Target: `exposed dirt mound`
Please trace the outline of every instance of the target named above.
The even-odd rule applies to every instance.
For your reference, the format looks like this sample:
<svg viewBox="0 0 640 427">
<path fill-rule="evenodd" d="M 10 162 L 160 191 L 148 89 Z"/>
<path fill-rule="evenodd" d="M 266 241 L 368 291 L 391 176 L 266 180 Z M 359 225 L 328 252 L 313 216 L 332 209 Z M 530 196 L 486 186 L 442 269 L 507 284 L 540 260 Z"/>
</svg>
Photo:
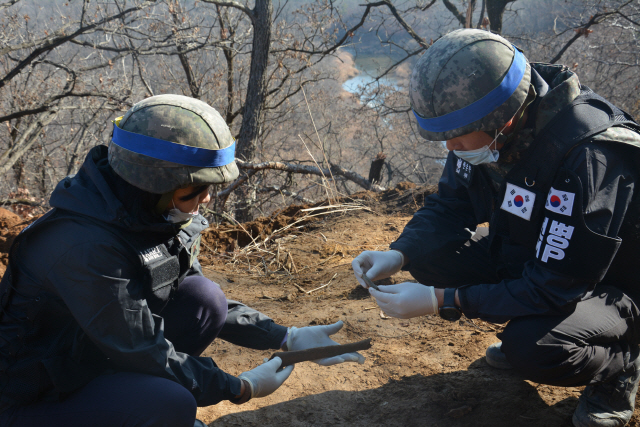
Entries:
<svg viewBox="0 0 640 427">
<path fill-rule="evenodd" d="M 0 229 L 3 230 L 12 227 L 22 221 L 21 217 L 14 213 L 10 211 L 0 207 Z"/>
<path fill-rule="evenodd" d="M 264 240 L 280 230 L 284 231 L 288 228 L 294 227 L 289 231 L 295 231 L 317 219 L 304 212 L 306 208 L 319 207 L 323 204 L 316 205 L 293 205 L 276 212 L 268 217 L 260 217 L 248 223 L 228 225 L 222 225 L 205 230 L 202 234 L 203 241 L 211 250 L 225 252 L 244 247 L 252 243 L 264 241 Z"/>
<path fill-rule="evenodd" d="M 420 187 L 413 183 L 405 182 L 398 184 L 395 188 L 381 193 L 366 191 L 359 192 L 347 198 L 336 199 L 331 206 L 326 202 L 309 205 L 292 205 L 267 217 L 260 217 L 248 223 L 214 226 L 203 232 L 203 241 L 213 252 L 232 252 L 237 249 L 269 239 L 276 240 L 290 234 L 299 232 L 311 224 L 334 212 L 338 213 L 350 209 L 354 209 L 353 202 L 357 201 L 360 205 L 383 211 L 386 215 L 409 213 L 415 212 L 423 203 L 426 196 L 437 191 L 437 187 L 432 185 Z"/>
<path fill-rule="evenodd" d="M 19 233 L 19 232 L 36 218 L 32 218 L 25 220 L 16 214 L 3 208 L 0 208 L 0 279 L 4 274 L 8 260 L 8 252 L 13 240 Z"/>
</svg>

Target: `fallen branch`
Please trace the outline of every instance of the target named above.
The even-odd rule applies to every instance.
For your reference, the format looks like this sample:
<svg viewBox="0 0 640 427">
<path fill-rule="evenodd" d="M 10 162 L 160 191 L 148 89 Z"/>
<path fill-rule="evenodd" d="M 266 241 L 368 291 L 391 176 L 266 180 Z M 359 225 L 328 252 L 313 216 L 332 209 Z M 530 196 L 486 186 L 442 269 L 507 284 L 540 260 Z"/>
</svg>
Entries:
<svg viewBox="0 0 640 427">
<path fill-rule="evenodd" d="M 369 338 L 364 340 L 352 343 L 341 345 L 336 345 L 306 349 L 306 350 L 297 351 L 277 352 L 272 355 L 269 360 L 279 356 L 282 360 L 281 368 L 297 363 L 332 357 L 367 349 L 371 348 L 371 338 Z"/>
<path fill-rule="evenodd" d="M 292 285 L 296 287 L 297 289 L 306 294 L 307 292 L 306 290 L 297 284 L 296 283 L 292 283 Z"/>
<path fill-rule="evenodd" d="M 21 204 L 33 206 L 43 206 L 45 205 L 41 202 L 33 200 L 25 199 L 0 199 L 0 206 L 17 204 Z"/>
<path fill-rule="evenodd" d="M 275 185 L 273 186 L 269 186 L 262 188 L 258 190 L 259 193 L 270 192 L 277 192 L 282 194 L 286 196 L 292 197 L 293 199 L 301 201 L 308 204 L 315 204 L 316 202 L 310 199 L 305 198 L 298 193 L 289 191 L 280 187 L 280 186 Z"/>
<path fill-rule="evenodd" d="M 236 158 L 236 163 L 240 169 L 255 171 L 270 169 L 283 171 L 292 173 L 307 174 L 315 175 L 325 177 L 332 175 L 330 174 L 342 176 L 351 181 L 368 190 L 379 192 L 385 191 L 386 188 L 370 182 L 365 178 L 355 172 L 346 169 L 338 165 L 332 164 L 330 169 L 320 168 L 315 166 L 278 162 L 266 162 L 258 163 L 246 162 Z M 228 188 L 222 191 L 227 191 L 229 187 Z M 238 186 L 236 184 L 234 188 Z"/>
<path fill-rule="evenodd" d="M 320 287 L 307 291 L 306 290 L 306 294 L 310 294 L 315 291 L 322 289 L 330 285 L 332 281 L 337 275 L 337 273 L 335 273 L 328 283 L 320 286 Z"/>
<path fill-rule="evenodd" d="M 386 191 L 386 188 L 376 184 L 374 184 L 367 180 L 367 179 L 356 173 L 343 168 L 339 165 L 331 164 L 331 172 L 335 175 L 342 176 L 368 190 L 380 192 Z"/>
<path fill-rule="evenodd" d="M 325 178 L 329 176 L 340 176 L 355 183 L 364 189 L 377 192 L 381 192 L 386 191 L 386 188 L 371 182 L 355 172 L 346 169 L 338 165 L 332 164 L 330 169 L 313 166 L 272 161 L 257 163 L 247 162 L 236 158 L 236 164 L 243 172 L 238 178 L 224 189 L 216 193 L 215 197 L 219 200 L 219 205 L 218 209 L 223 209 L 229 196 L 239 187 L 259 171 L 269 169 L 292 173 L 315 175 Z M 273 187 L 267 187 L 265 191 L 278 191 L 286 195 L 293 197 L 306 203 L 311 203 L 312 201 L 304 198 L 298 194 L 294 193 L 287 194 L 287 191 L 275 186 Z"/>
</svg>

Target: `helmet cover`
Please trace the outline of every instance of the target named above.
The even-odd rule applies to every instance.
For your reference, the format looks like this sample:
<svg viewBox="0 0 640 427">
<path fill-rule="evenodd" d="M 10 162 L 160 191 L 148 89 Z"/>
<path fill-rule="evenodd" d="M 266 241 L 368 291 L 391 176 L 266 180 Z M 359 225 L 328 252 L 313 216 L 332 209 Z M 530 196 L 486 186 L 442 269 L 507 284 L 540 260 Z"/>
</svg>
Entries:
<svg viewBox="0 0 640 427">
<path fill-rule="evenodd" d="M 237 178 L 239 172 L 233 156 L 235 142 L 226 123 L 215 109 L 202 101 L 181 95 L 158 95 L 146 99 L 136 104 L 120 119 L 115 124 L 113 141 L 109 144 L 109 163 L 115 172 L 127 182 L 145 191 L 157 194 L 162 194 L 192 185 L 214 184 L 230 182 Z"/>
<path fill-rule="evenodd" d="M 460 29 L 447 34 L 434 43 L 417 62 L 412 72 L 410 84 L 410 98 L 411 106 L 418 121 L 420 134 L 427 140 L 447 140 L 476 131 L 491 131 L 503 127 L 516 113 L 526 100 L 531 80 L 531 69 L 527 60 L 518 49 L 505 39 L 488 31 L 471 29 Z"/>
</svg>

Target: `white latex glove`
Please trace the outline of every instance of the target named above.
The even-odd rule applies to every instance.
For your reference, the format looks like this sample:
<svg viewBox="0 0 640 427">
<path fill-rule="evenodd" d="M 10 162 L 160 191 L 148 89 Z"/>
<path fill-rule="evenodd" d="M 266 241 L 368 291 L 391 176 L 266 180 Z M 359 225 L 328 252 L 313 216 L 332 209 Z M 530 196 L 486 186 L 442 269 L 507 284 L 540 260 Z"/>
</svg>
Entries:
<svg viewBox="0 0 640 427">
<path fill-rule="evenodd" d="M 406 319 L 419 316 L 438 313 L 438 304 L 435 292 L 434 287 L 412 282 L 405 282 L 399 284 L 384 286 L 379 286 L 380 291 L 370 288 L 369 291 L 383 312 L 392 317 Z"/>
<path fill-rule="evenodd" d="M 343 326 L 343 322 L 339 321 L 331 325 L 326 325 L 310 326 L 301 328 L 289 327 L 286 343 L 287 351 L 292 351 L 305 350 L 311 348 L 335 345 L 340 344 L 328 337 L 338 332 Z M 315 360 L 313 361 L 319 365 L 328 366 L 346 362 L 356 362 L 363 364 L 365 360 L 363 356 L 356 352 L 351 353 L 347 353 L 337 356 Z"/>
<path fill-rule="evenodd" d="M 291 373 L 294 367 L 293 365 L 285 367 L 279 373 L 278 370 L 283 362 L 278 356 L 266 362 L 251 370 L 241 374 L 237 377 L 248 382 L 251 388 L 251 397 L 254 398 L 264 397 L 272 393 L 281 386 Z"/>
<path fill-rule="evenodd" d="M 364 272 L 372 280 L 378 280 L 387 278 L 400 271 L 404 263 L 404 256 L 400 252 L 393 250 L 388 251 L 365 251 L 358 255 L 352 262 L 352 266 L 355 276 L 358 281 L 364 288 L 368 288 L 362 278 Z"/>
</svg>

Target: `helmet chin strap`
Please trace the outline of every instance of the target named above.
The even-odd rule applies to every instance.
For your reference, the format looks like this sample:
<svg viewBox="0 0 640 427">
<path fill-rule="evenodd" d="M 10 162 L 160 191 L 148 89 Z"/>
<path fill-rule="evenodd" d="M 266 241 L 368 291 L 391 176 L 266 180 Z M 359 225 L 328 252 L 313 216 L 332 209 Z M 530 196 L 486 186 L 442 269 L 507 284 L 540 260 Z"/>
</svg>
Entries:
<svg viewBox="0 0 640 427">
<path fill-rule="evenodd" d="M 165 211 L 169 203 L 173 200 L 173 196 L 175 192 L 175 190 L 171 191 L 163 194 L 159 200 L 155 208 L 155 212 L 159 215 L 162 215 Z"/>
<path fill-rule="evenodd" d="M 519 132 L 524 124 L 523 120 L 524 114 L 530 104 L 535 100 L 536 96 L 535 90 L 531 86 L 530 88 L 529 95 L 525 100 L 519 114 L 517 117 L 515 125 L 512 131 L 507 135 L 505 135 L 500 132 L 496 139 L 497 143 L 505 144 L 511 141 L 515 135 Z M 507 124 L 503 129 L 510 125 L 513 120 L 517 116 L 514 116 Z M 488 135 L 494 137 L 489 131 L 485 131 Z"/>
<path fill-rule="evenodd" d="M 497 128 L 492 136 L 490 131 L 483 131 L 488 135 L 493 138 L 496 145 L 499 143 L 503 145 L 506 144 L 513 139 L 513 138 L 520 130 L 524 124 L 521 117 L 524 117 L 524 113 L 536 97 L 534 90 L 532 94 L 530 89 L 529 96 L 525 100 L 519 114 L 516 113 L 517 117 L 513 116 L 504 126 L 498 133 Z M 505 135 L 501 132 L 507 127 L 511 125 L 514 119 L 516 119 L 516 123 L 512 131 L 507 135 Z"/>
</svg>

